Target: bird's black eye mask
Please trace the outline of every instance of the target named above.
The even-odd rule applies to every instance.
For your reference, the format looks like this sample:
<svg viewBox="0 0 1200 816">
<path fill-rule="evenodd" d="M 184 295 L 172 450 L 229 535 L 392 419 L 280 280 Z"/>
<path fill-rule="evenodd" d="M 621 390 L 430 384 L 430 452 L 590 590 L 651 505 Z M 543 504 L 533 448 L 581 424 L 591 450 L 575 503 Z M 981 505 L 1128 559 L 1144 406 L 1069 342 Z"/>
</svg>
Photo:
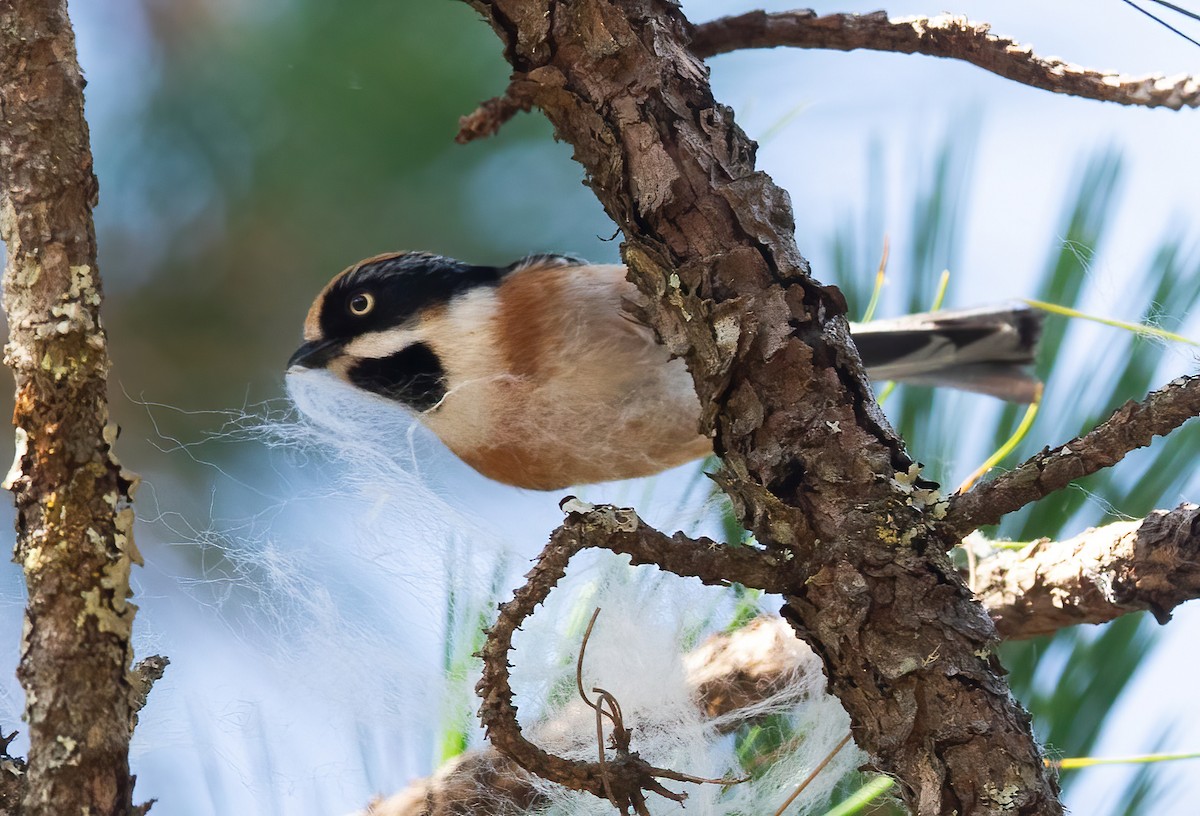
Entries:
<svg viewBox="0 0 1200 816">
<path fill-rule="evenodd" d="M 417 343 L 384 358 L 369 358 L 358 361 L 348 370 L 349 379 L 357 386 L 385 397 L 405 403 L 417 411 L 424 411 L 433 407 L 446 395 L 445 372 L 435 352 L 427 344 Z"/>
<path fill-rule="evenodd" d="M 413 253 L 389 257 L 365 263 L 345 275 L 331 287 L 323 302 L 319 319 L 322 336 L 327 339 L 348 340 L 368 332 L 379 331 L 401 326 L 420 311 L 447 303 L 453 297 L 477 286 L 493 286 L 499 283 L 504 271 L 494 267 L 474 266 L 446 257 Z"/>
</svg>

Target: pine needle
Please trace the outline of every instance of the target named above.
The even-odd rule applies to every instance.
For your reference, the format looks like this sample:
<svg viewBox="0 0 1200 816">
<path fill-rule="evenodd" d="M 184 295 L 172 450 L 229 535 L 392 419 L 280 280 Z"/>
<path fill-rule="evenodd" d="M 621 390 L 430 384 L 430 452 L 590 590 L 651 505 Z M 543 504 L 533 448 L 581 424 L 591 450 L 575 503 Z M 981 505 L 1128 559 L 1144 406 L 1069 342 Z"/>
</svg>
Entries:
<svg viewBox="0 0 1200 816">
<path fill-rule="evenodd" d="M 877 799 L 888 792 L 894 784 L 893 780 L 886 776 L 878 776 L 869 781 L 844 800 L 825 813 L 824 816 L 855 816 L 869 806 Z"/>
<path fill-rule="evenodd" d="M 1198 342 L 1179 334 L 1151 326 L 1092 315 L 1065 306 L 1024 298 L 1023 302 L 1030 306 L 1051 313 L 1074 318 L 1084 319 L 1132 332 L 1140 336 L 1148 336 L 1193 346 L 1200 346 Z"/>
<path fill-rule="evenodd" d="M 820 773 L 833 759 L 851 740 L 851 734 L 847 734 L 838 744 L 812 771 L 800 784 L 784 803 L 779 807 L 773 816 L 781 816 L 800 794 Z"/>
<path fill-rule="evenodd" d="M 958 487 L 958 492 L 962 493 L 970 489 L 976 481 L 1006 458 L 1017 446 L 1027 434 L 1036 418 L 1042 397 L 1042 389 L 1040 385 L 1037 394 L 1033 402 L 1029 406 L 1024 417 L 1013 435 Z"/>
<path fill-rule="evenodd" d="M 867 307 L 862 319 L 864 323 L 871 321 L 876 310 L 886 278 L 886 269 L 890 250 L 888 237 L 885 233 L 881 259 L 878 268 L 872 293 Z"/>
<path fill-rule="evenodd" d="M 941 274 L 934 301 L 930 310 L 932 312 L 938 312 L 941 308 L 947 291 L 950 278 L 950 272 L 946 268 Z"/>
<path fill-rule="evenodd" d="M 1085 768 L 1102 765 L 1131 764 L 1149 764 L 1161 762 L 1200 758 L 1200 752 L 1192 753 L 1168 754 L 1153 754 L 1113 758 L 1102 758 L 1088 757 L 1066 758 L 1056 760 L 1044 759 L 1046 766 L 1067 770 Z"/>
</svg>

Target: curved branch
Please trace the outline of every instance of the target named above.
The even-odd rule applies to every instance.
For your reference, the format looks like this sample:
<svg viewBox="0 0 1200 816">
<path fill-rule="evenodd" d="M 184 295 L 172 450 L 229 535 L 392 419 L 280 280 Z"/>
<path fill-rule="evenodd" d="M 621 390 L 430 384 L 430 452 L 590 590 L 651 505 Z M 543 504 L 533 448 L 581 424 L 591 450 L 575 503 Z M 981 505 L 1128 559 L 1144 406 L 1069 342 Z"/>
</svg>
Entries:
<svg viewBox="0 0 1200 816">
<path fill-rule="evenodd" d="M 562 502 L 568 518 L 556 531 L 511 601 L 500 605 L 497 621 L 488 631 L 487 640 L 480 653 L 484 668 L 476 689 L 482 700 L 480 718 L 493 745 L 527 770 L 558 784 L 611 800 L 619 807 L 638 801 L 642 791 L 652 791 L 675 798 L 680 794 L 668 794 L 654 779 L 667 773 L 641 760 L 636 753 L 620 752 L 617 759 L 599 763 L 568 760 L 543 750 L 525 737 L 517 720 L 508 670 L 513 633 L 546 597 L 564 574 L 569 560 L 582 549 L 599 548 L 632 555 L 633 563 L 672 563 L 670 569 L 710 584 L 724 585 L 733 574 L 741 582 L 760 589 L 754 576 L 785 572 L 767 554 L 747 548 L 732 548 L 704 539 L 694 543 L 678 533 L 670 538 L 645 525 L 632 510 L 607 506 L 592 506 L 570 497 Z"/>
<path fill-rule="evenodd" d="M 1086 434 L 1052 450 L 1047 448 L 1012 470 L 980 484 L 967 493 L 952 498 L 944 525 L 957 540 L 978 527 L 997 523 L 1003 516 L 1052 493 L 1079 479 L 1115 464 L 1131 451 L 1149 444 L 1155 436 L 1165 435 L 1200 414 L 1200 374 L 1178 378 L 1150 394 L 1141 402 L 1127 402 L 1102 423 Z"/>
<path fill-rule="evenodd" d="M 775 616 L 761 616 L 734 632 L 713 635 L 685 658 L 685 672 L 696 705 L 709 718 L 725 717 L 784 691 L 798 676 L 821 671 L 812 652 L 797 639 L 788 624 Z M 544 808 L 548 803 L 533 783 L 527 771 L 493 746 L 465 753 L 440 768 L 434 776 L 413 782 L 406 790 L 371 804 L 361 816 L 451 816 L 469 811 L 494 816 L 515 816 Z M 723 725 L 734 728 L 746 719 L 729 718 Z M 554 733 L 562 728 L 553 722 L 548 730 Z"/>
<path fill-rule="evenodd" d="M 818 16 L 812 9 L 772 13 L 757 11 L 721 18 L 695 27 L 691 49 L 699 56 L 706 57 L 748 48 L 790 47 L 847 51 L 861 49 L 933 56 L 964 61 L 1013 81 L 1048 91 L 1121 104 L 1176 109 L 1200 106 L 1200 80 L 1188 74 L 1169 77 L 1159 74 L 1134 77 L 1111 71 L 1090 70 L 1055 58 L 1038 57 L 1030 47 L 991 33 L 989 24 L 972 22 L 965 17 L 947 14 L 889 19 L 886 12 Z"/>
<path fill-rule="evenodd" d="M 1103 623 L 1128 613 L 1150 609 L 1162 621 L 1177 604 L 1200 597 L 1200 506 L 1186 503 L 1172 511 L 1156 510 L 1144 520 L 1107 525 L 1061 542 L 1037 541 L 1018 552 L 1001 552 L 980 561 L 978 593 L 1004 639 L 1019 639 L 1050 634 L 1072 625 Z M 711 719 L 746 709 L 783 690 L 798 674 L 820 669 L 783 619 L 764 616 L 733 632 L 714 635 L 685 658 L 687 677 L 696 705 Z M 434 776 L 414 782 L 407 789 L 372 804 L 362 816 L 452 816 L 480 801 L 488 802 L 487 814 L 515 816 L 547 805 L 522 767 L 492 747 L 466 753 L 440 768 Z"/>
</svg>

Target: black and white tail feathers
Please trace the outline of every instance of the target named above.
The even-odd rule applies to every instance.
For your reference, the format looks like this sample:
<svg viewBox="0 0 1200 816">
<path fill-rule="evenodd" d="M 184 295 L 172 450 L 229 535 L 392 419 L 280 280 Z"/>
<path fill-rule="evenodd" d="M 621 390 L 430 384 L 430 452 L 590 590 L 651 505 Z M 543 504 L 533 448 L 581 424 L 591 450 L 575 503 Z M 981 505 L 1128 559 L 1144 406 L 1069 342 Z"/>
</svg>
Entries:
<svg viewBox="0 0 1200 816">
<path fill-rule="evenodd" d="M 912 384 L 948 387 L 991 395 L 1013 402 L 1033 402 L 1041 384 L 1025 367 L 1033 361 L 1044 315 L 1022 304 L 1010 303 L 997 307 L 915 314 L 899 318 L 852 325 L 850 331 L 870 376 L 874 381 L 896 380 Z"/>
</svg>

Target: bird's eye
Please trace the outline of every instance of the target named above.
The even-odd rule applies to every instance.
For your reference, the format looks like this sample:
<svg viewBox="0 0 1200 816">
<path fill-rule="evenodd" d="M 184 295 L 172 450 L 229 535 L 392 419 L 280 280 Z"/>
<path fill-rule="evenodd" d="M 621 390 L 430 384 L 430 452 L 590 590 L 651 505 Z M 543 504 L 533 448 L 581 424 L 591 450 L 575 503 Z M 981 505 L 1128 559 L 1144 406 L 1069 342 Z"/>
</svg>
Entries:
<svg viewBox="0 0 1200 816">
<path fill-rule="evenodd" d="M 363 316 L 367 314 L 374 308 L 375 302 L 373 295 L 368 292 L 359 292 L 350 298 L 348 302 L 349 311 L 356 316 Z"/>
</svg>

